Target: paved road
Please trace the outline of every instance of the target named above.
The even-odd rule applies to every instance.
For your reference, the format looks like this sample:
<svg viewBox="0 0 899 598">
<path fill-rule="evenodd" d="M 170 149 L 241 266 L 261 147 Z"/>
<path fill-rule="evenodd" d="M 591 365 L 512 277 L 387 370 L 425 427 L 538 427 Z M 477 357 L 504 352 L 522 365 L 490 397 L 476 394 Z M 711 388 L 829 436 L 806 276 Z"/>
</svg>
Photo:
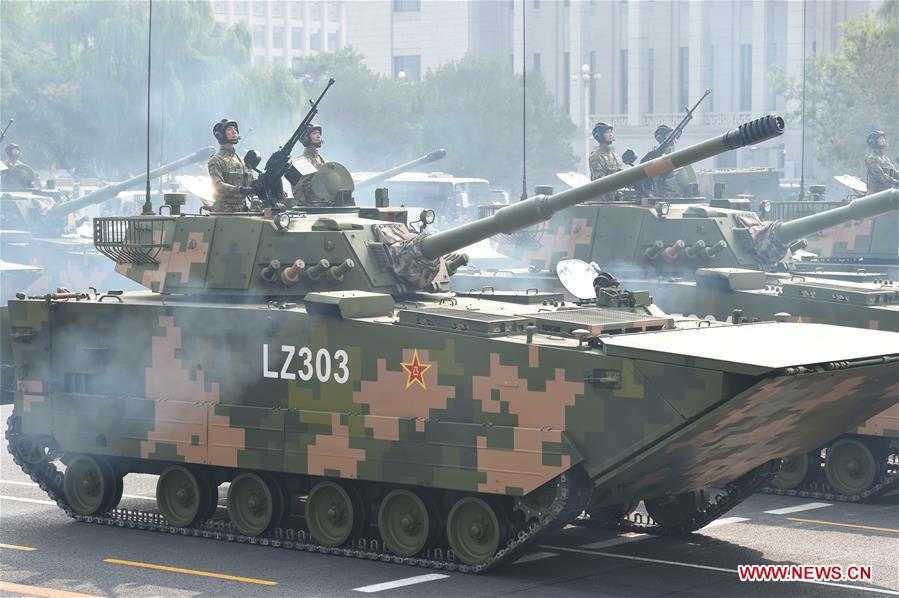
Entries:
<svg viewBox="0 0 899 598">
<path fill-rule="evenodd" d="M 685 538 L 659 538 L 569 527 L 550 537 L 518 563 L 484 575 L 446 574 L 436 571 L 361 560 L 77 523 L 46 501 L 47 497 L 27 480 L 3 450 L 0 466 L 0 595 L 49 595 L 43 588 L 99 596 L 365 596 L 494 596 L 512 594 L 519 596 L 876 596 L 899 593 L 899 496 L 892 494 L 869 504 L 835 504 L 756 494 L 713 525 Z M 874 571 L 871 583 L 842 582 L 832 585 L 805 583 L 741 583 L 735 572 L 737 565 L 773 563 L 812 565 L 870 565 Z M 152 506 L 155 476 L 128 475 L 123 506 Z"/>
</svg>

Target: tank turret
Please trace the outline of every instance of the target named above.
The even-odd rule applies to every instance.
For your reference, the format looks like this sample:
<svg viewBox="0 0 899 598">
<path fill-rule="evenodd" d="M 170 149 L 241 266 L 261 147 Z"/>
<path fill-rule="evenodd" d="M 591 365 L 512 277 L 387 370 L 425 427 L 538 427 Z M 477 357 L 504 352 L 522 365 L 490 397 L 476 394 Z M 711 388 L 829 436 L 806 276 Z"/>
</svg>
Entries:
<svg viewBox="0 0 899 598">
<path fill-rule="evenodd" d="M 364 179 L 356 183 L 356 188 L 357 192 L 361 190 L 367 191 L 382 183 L 392 177 L 421 165 L 428 164 L 443 159 L 446 155 L 446 150 L 441 148 L 416 159 L 399 165 L 387 170 Z"/>
<path fill-rule="evenodd" d="M 727 151 L 773 138 L 783 133 L 783 118 L 768 115 L 722 135 L 554 196 L 539 195 L 499 210 L 492 216 L 438 233 L 416 232 L 400 222 L 361 218 L 357 207 L 338 202 L 338 207 L 269 210 L 250 216 L 204 216 L 97 218 L 94 224 L 94 243 L 99 251 L 117 262 L 116 271 L 159 293 L 190 294 L 301 296 L 314 291 L 351 289 L 396 295 L 412 292 L 449 290 L 449 276 L 467 260 L 453 252 L 499 233 L 510 233 L 551 218 L 553 214 L 591 198 Z M 293 269 L 286 278 L 272 268 L 274 262 Z M 306 274 L 295 266 L 299 262 L 311 271 Z M 329 264 L 326 276 L 320 271 L 325 260 Z M 349 259 L 355 267 L 346 267 Z"/>
</svg>

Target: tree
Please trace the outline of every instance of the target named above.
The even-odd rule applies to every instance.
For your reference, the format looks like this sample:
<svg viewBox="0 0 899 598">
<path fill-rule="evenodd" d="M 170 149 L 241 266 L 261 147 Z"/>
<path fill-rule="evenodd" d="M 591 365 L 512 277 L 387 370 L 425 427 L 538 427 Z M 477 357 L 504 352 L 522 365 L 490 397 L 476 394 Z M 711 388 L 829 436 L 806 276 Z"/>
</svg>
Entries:
<svg viewBox="0 0 899 598">
<path fill-rule="evenodd" d="M 866 14 L 863 20 L 840 24 L 844 34 L 839 50 L 830 56 L 817 55 L 806 58 L 806 125 L 819 145 L 814 155 L 820 163 L 835 172 L 864 173 L 863 157 L 866 152 L 865 138 L 871 130 L 884 130 L 890 140 L 896 141 L 899 130 L 899 0 L 885 0 L 875 15 Z M 778 73 L 776 79 L 788 98 L 802 102 L 802 78 L 789 79 Z"/>
</svg>

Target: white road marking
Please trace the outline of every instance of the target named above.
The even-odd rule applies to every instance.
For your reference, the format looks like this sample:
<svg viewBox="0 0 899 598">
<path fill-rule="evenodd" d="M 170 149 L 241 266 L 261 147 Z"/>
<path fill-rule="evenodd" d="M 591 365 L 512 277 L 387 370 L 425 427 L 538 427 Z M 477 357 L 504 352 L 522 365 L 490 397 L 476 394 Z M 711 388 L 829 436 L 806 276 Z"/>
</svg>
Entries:
<svg viewBox="0 0 899 598">
<path fill-rule="evenodd" d="M 38 485 L 32 482 L 26 482 L 7 480 L 0 480 L 0 483 L 4 483 L 24 486 L 37 487 Z M 146 500 L 156 500 L 156 498 L 152 496 L 141 495 L 123 494 L 122 497 L 124 498 L 128 498 Z M 55 504 L 54 502 L 49 504 Z"/>
<path fill-rule="evenodd" d="M 0 480 L 0 482 L 9 484 L 25 486 L 37 487 L 37 484 L 32 482 L 26 482 L 7 480 Z"/>
<path fill-rule="evenodd" d="M 827 507 L 832 506 L 832 503 L 812 502 L 784 508 L 766 511 L 763 513 L 770 514 L 780 515 Z"/>
<path fill-rule="evenodd" d="M 548 552 L 535 552 L 537 553 L 528 554 L 522 557 L 512 564 L 521 564 L 554 557 L 559 556 L 558 553 Z"/>
<path fill-rule="evenodd" d="M 700 532 L 703 530 L 715 527 L 748 521 L 748 518 L 738 517 L 725 517 L 713 521 L 699 530 L 696 531 Z"/>
<path fill-rule="evenodd" d="M 619 545 L 655 537 L 648 534 L 632 532 L 627 533 L 614 538 L 581 545 L 580 548 L 591 549 L 595 549 L 606 548 Z"/>
<path fill-rule="evenodd" d="M 5 495 L 0 495 L 0 499 L 21 502 L 38 504 L 51 505 L 56 506 L 56 503 L 51 501 L 33 499 L 23 498 L 14 497 Z"/>
<path fill-rule="evenodd" d="M 353 591 L 368 593 L 373 593 L 396 588 L 432 581 L 448 578 L 450 575 L 440 574 L 426 574 L 392 581 L 356 588 Z"/>
<path fill-rule="evenodd" d="M 664 560 L 638 556 L 585 550 L 565 547 L 543 545 L 541 548 L 566 552 L 636 561 L 714 571 L 738 575 L 738 570 L 691 563 Z M 867 592 L 899 596 L 899 592 L 880 588 L 823 581 L 800 580 L 793 583 L 805 583 L 850 589 Z"/>
<path fill-rule="evenodd" d="M 146 500 L 151 500 L 155 501 L 156 499 L 155 497 L 140 495 L 123 494 L 122 497 L 124 498 L 128 498 Z"/>
</svg>

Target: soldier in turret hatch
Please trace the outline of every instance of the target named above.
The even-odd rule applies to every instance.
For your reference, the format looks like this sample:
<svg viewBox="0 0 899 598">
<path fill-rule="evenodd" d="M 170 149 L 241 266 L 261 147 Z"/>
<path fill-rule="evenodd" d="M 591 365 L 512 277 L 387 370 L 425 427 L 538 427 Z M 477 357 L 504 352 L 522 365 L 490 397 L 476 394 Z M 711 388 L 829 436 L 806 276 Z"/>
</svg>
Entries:
<svg viewBox="0 0 899 598">
<path fill-rule="evenodd" d="M 615 138 L 612 126 L 604 122 L 598 122 L 593 129 L 593 136 L 600 145 L 590 154 L 589 163 L 591 180 L 595 180 L 623 170 L 624 164 L 621 158 L 614 150 L 612 144 Z M 604 194 L 600 199 L 607 200 L 615 199 L 616 193 Z"/>
<path fill-rule="evenodd" d="M 6 146 L 5 151 L 8 157 L 4 162 L 7 168 L 2 173 L 2 182 L 4 187 L 12 189 L 29 189 L 39 186 L 38 177 L 30 167 L 20 160 L 21 150 L 18 144 L 13 143 Z"/>
<path fill-rule="evenodd" d="M 243 160 L 235 151 L 235 145 L 240 141 L 238 122 L 227 119 L 223 119 L 213 126 L 213 133 L 220 146 L 219 151 L 209 159 L 207 166 L 212 183 L 214 200 L 213 211 L 218 212 L 241 212 L 246 211 L 246 197 L 255 193 L 252 187 L 254 180 L 253 174 L 246 166 Z"/>
<path fill-rule="evenodd" d="M 871 149 L 865 161 L 867 172 L 867 185 L 868 193 L 873 193 L 892 188 L 899 188 L 899 174 L 885 151 L 889 146 L 884 131 L 872 131 L 867 138 L 867 143 Z"/>
<path fill-rule="evenodd" d="M 309 175 L 313 174 L 326 163 L 325 158 L 318 152 L 323 143 L 322 134 L 322 126 L 311 124 L 305 133 L 300 137 L 300 141 L 305 147 L 303 154 L 293 162 L 293 166 L 299 174 L 299 178 L 292 186 L 294 205 L 299 206 L 313 206 L 321 203 L 304 191 L 310 180 Z"/>
</svg>

